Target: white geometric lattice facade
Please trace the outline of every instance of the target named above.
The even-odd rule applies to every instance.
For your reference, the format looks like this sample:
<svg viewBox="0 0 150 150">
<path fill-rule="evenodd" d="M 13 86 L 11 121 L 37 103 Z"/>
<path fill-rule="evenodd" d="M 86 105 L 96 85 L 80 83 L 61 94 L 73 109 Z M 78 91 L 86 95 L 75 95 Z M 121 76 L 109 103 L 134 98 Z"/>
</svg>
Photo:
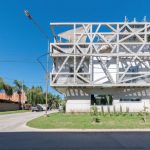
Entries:
<svg viewBox="0 0 150 150">
<path fill-rule="evenodd" d="M 50 44 L 51 56 L 53 59 L 53 69 L 51 73 L 51 80 L 50 82 L 52 86 L 63 92 L 63 89 L 72 88 L 80 88 L 84 89 L 89 93 L 97 93 L 101 88 L 104 93 L 115 95 L 118 91 L 123 97 L 129 95 L 129 94 L 121 94 L 131 92 L 136 93 L 135 97 L 140 96 L 138 91 L 146 91 L 150 84 L 150 22 L 110 22 L 106 23 L 102 22 L 103 23 L 51 23 L 51 27 L 55 38 L 54 42 Z M 144 96 L 142 93 L 140 97 Z M 147 93 L 145 95 L 149 97 Z"/>
<path fill-rule="evenodd" d="M 116 86 L 127 86 L 131 85 L 136 86 L 146 86 L 150 85 L 150 23 L 146 22 L 138 23 L 133 22 L 133 23 L 124 22 L 122 23 L 52 23 L 51 26 L 54 27 L 66 27 L 73 28 L 57 35 L 57 40 L 53 43 L 51 43 L 51 55 L 54 60 L 54 67 L 51 76 L 51 85 L 56 86 L 103 86 L 107 85 Z"/>
</svg>

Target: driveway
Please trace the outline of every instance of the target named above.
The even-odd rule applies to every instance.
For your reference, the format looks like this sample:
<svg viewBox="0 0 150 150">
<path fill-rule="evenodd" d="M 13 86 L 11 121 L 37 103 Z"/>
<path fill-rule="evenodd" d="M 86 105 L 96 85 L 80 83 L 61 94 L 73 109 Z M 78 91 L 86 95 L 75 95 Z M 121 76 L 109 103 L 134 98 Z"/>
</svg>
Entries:
<svg viewBox="0 0 150 150">
<path fill-rule="evenodd" d="M 10 114 L 4 115 L 0 115 L 0 132 L 8 132 L 23 131 L 31 131 L 32 129 L 27 127 L 25 124 L 29 121 L 33 119 L 41 116 L 44 115 L 45 112 L 27 112 L 23 113 Z M 55 111 L 53 111 L 48 111 L 48 113 L 51 113 Z"/>
</svg>

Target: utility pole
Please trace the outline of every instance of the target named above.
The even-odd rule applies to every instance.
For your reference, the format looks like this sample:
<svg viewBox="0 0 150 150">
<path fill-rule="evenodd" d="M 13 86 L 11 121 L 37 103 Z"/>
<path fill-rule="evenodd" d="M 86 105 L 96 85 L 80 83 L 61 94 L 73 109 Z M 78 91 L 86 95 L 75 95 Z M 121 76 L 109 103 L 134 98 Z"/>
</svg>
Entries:
<svg viewBox="0 0 150 150">
<path fill-rule="evenodd" d="M 24 91 L 23 87 L 24 83 L 24 80 L 22 80 L 22 84 L 21 97 L 21 106 L 23 110 L 23 105 L 24 95 Z"/>
<path fill-rule="evenodd" d="M 33 18 L 30 14 L 28 10 L 25 9 L 24 12 L 26 17 L 28 17 L 28 19 L 32 21 L 34 24 L 44 36 L 48 41 L 48 49 L 46 63 L 46 70 L 44 69 L 46 72 L 46 98 L 45 96 L 46 100 L 46 103 L 45 101 L 46 105 L 45 116 L 48 116 L 47 112 L 48 102 L 48 87 L 49 80 L 48 77 L 49 79 L 48 70 L 49 65 L 48 67 L 49 55 L 49 42 L 50 44 L 49 38 L 45 31 L 44 31 L 42 27 L 41 29 L 41 27 Z"/>
<path fill-rule="evenodd" d="M 47 61 L 46 66 L 46 110 L 45 114 L 47 117 L 47 113 L 48 101 L 48 88 L 49 84 L 48 86 L 49 81 L 48 83 L 49 79 L 48 70 L 49 65 L 48 67 L 49 55 L 48 57 L 49 53 L 49 39 L 48 41 L 48 50 L 47 59 L 46 63 Z"/>
</svg>

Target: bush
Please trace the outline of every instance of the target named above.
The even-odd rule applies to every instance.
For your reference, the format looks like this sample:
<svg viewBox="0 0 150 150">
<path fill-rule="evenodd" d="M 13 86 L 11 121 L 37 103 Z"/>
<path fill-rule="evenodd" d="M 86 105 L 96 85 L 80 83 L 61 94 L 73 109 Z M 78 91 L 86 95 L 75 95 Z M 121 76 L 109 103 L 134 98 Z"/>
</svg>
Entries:
<svg viewBox="0 0 150 150">
<path fill-rule="evenodd" d="M 95 122 L 98 123 L 100 122 L 100 117 L 96 117 L 96 118 Z"/>
<path fill-rule="evenodd" d="M 63 105 L 63 112 L 66 112 L 66 105 Z"/>
<path fill-rule="evenodd" d="M 93 117 L 93 122 L 100 123 L 101 120 L 99 116 L 95 116 L 97 117 Z"/>
<path fill-rule="evenodd" d="M 111 107 L 107 106 L 107 110 L 110 115 L 110 108 Z"/>
<path fill-rule="evenodd" d="M 101 106 L 101 111 L 104 116 L 104 108 L 105 107 Z"/>
<path fill-rule="evenodd" d="M 91 107 L 91 115 L 95 116 L 93 118 L 93 120 L 94 122 L 99 123 L 100 121 L 100 117 L 97 115 L 99 115 L 98 110 L 95 104 L 93 105 L 95 106 Z"/>
<path fill-rule="evenodd" d="M 98 116 L 98 110 L 96 106 L 95 107 L 95 103 L 94 106 L 91 107 L 91 115 L 96 116 Z"/>
</svg>

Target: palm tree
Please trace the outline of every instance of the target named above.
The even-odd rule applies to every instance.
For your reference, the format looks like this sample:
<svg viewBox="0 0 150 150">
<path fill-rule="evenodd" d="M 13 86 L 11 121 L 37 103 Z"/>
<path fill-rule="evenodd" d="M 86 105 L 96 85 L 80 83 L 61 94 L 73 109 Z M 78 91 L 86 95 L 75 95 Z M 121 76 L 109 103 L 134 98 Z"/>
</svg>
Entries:
<svg viewBox="0 0 150 150">
<path fill-rule="evenodd" d="M 3 78 L 0 77 L 0 90 L 5 90 L 3 88 L 4 82 Z"/>
<path fill-rule="evenodd" d="M 5 92 L 8 96 L 12 96 L 13 94 L 13 90 L 12 86 L 8 85 L 9 84 L 5 84 L 4 83 L 3 88 Z"/>
<path fill-rule="evenodd" d="M 19 98 L 20 110 L 21 108 L 21 103 L 22 89 L 22 82 L 17 80 L 14 80 L 15 87 L 14 88 L 14 89 L 17 93 L 19 97 Z"/>
<path fill-rule="evenodd" d="M 31 104 L 32 103 L 34 105 L 39 104 L 37 103 L 42 103 L 42 105 L 45 101 L 45 98 L 43 92 L 42 87 L 38 86 L 40 87 L 35 87 L 33 86 L 32 88 L 28 90 L 27 95 L 27 97 Z"/>
<path fill-rule="evenodd" d="M 5 92 L 8 96 L 12 96 L 13 94 L 13 89 L 11 85 L 10 87 L 10 85 L 5 83 L 3 79 L 3 78 L 0 77 L 0 90 L 4 90 Z"/>
</svg>

